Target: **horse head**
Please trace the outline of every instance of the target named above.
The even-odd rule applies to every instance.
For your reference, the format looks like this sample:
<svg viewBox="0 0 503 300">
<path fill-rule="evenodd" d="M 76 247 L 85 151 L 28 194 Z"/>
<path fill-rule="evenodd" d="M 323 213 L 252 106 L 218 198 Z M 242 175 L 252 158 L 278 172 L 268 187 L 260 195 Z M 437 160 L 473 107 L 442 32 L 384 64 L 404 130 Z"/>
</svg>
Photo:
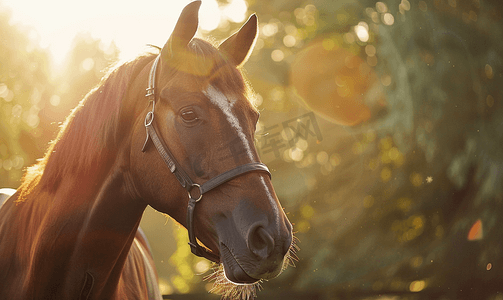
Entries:
<svg viewBox="0 0 503 300">
<path fill-rule="evenodd" d="M 155 64 L 153 75 L 155 87 L 155 95 L 150 103 L 142 96 L 146 86 L 146 81 L 136 82 L 132 90 L 137 90 L 136 98 L 142 99 L 137 106 L 137 119 L 134 125 L 131 152 L 131 169 L 134 180 L 134 187 L 140 197 L 157 210 L 167 214 L 186 227 L 190 225 L 186 218 L 189 202 L 187 191 L 164 163 L 156 148 L 144 144 L 145 138 L 145 124 L 153 120 L 144 117 L 152 112 L 151 118 L 155 118 L 157 133 L 166 145 L 177 164 L 195 184 L 201 185 L 229 170 L 238 169 L 243 165 L 258 164 L 260 160 L 254 144 L 254 133 L 259 114 L 249 99 L 251 91 L 243 78 L 240 68 L 248 58 L 257 36 L 257 18 L 253 14 L 240 29 L 217 47 L 208 42 L 194 38 L 198 25 L 198 12 L 201 2 L 196 0 L 185 7 L 169 39 L 161 51 L 158 61 L 147 66 L 142 74 L 145 79 L 151 67 Z M 229 180 L 205 193 L 194 211 L 194 234 L 212 254 L 211 260 L 223 264 L 226 277 L 234 283 L 252 283 L 277 276 L 282 270 L 289 250 L 292 244 L 292 227 L 286 216 L 274 191 L 268 172 L 255 172 L 251 170 Z"/>
</svg>

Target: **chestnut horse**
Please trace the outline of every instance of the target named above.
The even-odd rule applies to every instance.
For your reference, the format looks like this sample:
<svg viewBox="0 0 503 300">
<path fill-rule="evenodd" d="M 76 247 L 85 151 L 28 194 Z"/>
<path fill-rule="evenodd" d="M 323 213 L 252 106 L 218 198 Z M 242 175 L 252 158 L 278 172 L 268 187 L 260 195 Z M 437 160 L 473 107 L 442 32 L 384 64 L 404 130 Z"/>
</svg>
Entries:
<svg viewBox="0 0 503 300">
<path fill-rule="evenodd" d="M 227 279 L 238 284 L 249 284 L 277 276 L 281 271 L 292 243 L 292 227 L 282 209 L 273 189 L 267 168 L 261 163 L 253 143 L 255 127 L 259 114 L 248 99 L 249 91 L 239 68 L 247 59 L 257 35 L 257 19 L 253 14 L 239 31 L 231 36 L 216 48 L 209 43 L 194 37 L 197 29 L 200 1 L 194 1 L 184 8 L 173 32 L 159 55 L 149 54 L 137 58 L 114 69 L 82 101 L 70 114 L 44 158 L 28 169 L 19 190 L 4 202 L 0 210 L 0 299 L 161 299 L 149 246 L 138 227 L 146 205 L 167 214 L 190 230 L 193 252 L 223 265 Z"/>
</svg>

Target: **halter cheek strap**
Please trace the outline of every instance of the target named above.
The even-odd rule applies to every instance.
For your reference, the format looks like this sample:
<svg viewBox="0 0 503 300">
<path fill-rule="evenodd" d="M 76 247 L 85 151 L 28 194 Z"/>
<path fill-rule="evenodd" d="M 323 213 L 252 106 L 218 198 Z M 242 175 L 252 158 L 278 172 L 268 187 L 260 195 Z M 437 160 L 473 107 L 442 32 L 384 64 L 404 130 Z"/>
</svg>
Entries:
<svg viewBox="0 0 503 300">
<path fill-rule="evenodd" d="M 148 85 L 146 96 L 152 104 L 152 110 L 148 112 L 145 118 L 146 138 L 142 151 L 144 153 L 150 142 L 152 142 L 163 160 L 182 186 L 187 190 L 189 199 L 187 210 L 187 228 L 189 236 L 189 244 L 191 248 L 191 252 L 196 255 L 217 262 L 219 261 L 219 257 L 198 243 L 194 231 L 194 213 L 196 204 L 200 201 L 205 193 L 233 179 L 246 173 L 258 171 L 259 172 L 265 172 L 271 178 L 271 173 L 265 164 L 259 162 L 255 162 L 244 164 L 220 174 L 212 178 L 200 185 L 196 183 L 190 178 L 177 161 L 162 138 L 157 132 L 154 120 L 155 100 L 155 77 L 160 55 L 158 55 L 152 66 L 149 77 L 149 87 Z"/>
</svg>

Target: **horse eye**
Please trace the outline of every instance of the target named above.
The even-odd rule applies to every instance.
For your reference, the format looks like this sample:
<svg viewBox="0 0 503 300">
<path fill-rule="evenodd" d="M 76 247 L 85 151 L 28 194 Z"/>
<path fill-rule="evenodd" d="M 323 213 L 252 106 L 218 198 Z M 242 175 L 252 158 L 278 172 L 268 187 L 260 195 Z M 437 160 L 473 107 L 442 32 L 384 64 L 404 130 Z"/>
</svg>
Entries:
<svg viewBox="0 0 503 300">
<path fill-rule="evenodd" d="M 182 119 L 186 122 L 193 122 L 198 120 L 198 118 L 196 114 L 193 110 L 184 110 L 186 111 L 182 111 L 181 114 Z"/>
</svg>

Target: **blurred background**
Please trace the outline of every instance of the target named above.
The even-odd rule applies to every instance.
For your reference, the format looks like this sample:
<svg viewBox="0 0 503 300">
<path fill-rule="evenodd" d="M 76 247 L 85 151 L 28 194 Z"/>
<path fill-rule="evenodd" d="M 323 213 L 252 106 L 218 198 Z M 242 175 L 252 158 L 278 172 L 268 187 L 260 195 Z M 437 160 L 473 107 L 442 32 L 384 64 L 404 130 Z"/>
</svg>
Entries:
<svg viewBox="0 0 503 300">
<path fill-rule="evenodd" d="M 259 299 L 503 299 L 503 128 L 503 4 L 496 0 L 428 0 L 424 1 L 314 0 L 203 0 L 199 35 L 218 42 L 240 27 L 252 12 L 258 14 L 260 33 L 254 51 L 244 69 L 256 93 L 255 102 L 261 113 L 256 136 L 256 146 L 263 160 L 272 171 L 275 189 L 300 241 L 299 261 L 277 278 L 264 283 Z M 141 6 L 105 0 L 74 3 L 67 1 L 0 0 L 0 187 L 18 187 L 24 169 L 41 157 L 67 114 L 101 78 L 109 67 L 146 49 L 146 43 L 162 46 L 169 36 L 181 10 L 189 1 L 142 1 Z M 202 279 L 211 267 L 207 261 L 190 255 L 186 231 L 169 218 L 148 209 L 141 224 L 150 239 L 160 279 L 160 286 L 167 299 L 216 299 L 220 297 L 206 294 L 212 285 Z"/>
</svg>

